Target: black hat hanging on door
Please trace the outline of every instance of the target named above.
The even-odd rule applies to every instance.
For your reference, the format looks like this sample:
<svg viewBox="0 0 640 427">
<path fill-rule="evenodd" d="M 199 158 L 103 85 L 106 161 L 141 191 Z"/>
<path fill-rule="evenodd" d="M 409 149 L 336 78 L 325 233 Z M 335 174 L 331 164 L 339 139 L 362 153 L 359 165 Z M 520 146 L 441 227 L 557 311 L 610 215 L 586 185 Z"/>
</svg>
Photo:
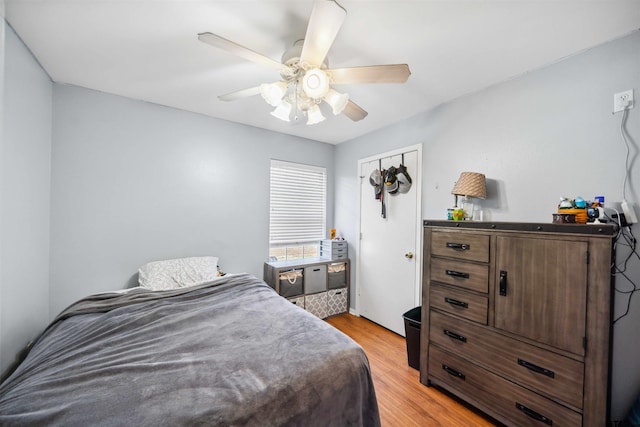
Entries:
<svg viewBox="0 0 640 427">
<path fill-rule="evenodd" d="M 397 193 L 398 189 L 398 183 L 396 173 L 397 175 L 397 167 L 392 166 L 385 170 L 384 175 L 385 189 L 389 194 L 393 194 Z"/>
<path fill-rule="evenodd" d="M 396 195 L 400 193 L 407 193 L 410 189 L 412 184 L 412 180 L 404 163 L 404 154 L 402 154 L 402 159 L 401 163 L 397 168 L 392 166 L 387 170 L 385 172 L 385 188 L 388 190 L 389 194 Z"/>
<path fill-rule="evenodd" d="M 396 179 L 398 183 L 398 188 L 397 193 L 407 193 L 410 189 L 412 184 L 412 180 L 404 164 L 401 164 L 397 169 L 396 175 Z"/>
</svg>

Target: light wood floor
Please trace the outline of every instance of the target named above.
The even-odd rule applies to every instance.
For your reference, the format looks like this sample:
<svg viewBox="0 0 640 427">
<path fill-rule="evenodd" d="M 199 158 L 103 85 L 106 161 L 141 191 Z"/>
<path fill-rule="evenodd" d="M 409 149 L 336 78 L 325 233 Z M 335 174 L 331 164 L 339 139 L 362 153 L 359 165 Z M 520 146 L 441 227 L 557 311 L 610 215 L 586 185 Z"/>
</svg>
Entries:
<svg viewBox="0 0 640 427">
<path fill-rule="evenodd" d="M 383 427 L 425 426 L 467 427 L 494 426 L 494 424 L 440 390 L 422 385 L 419 380 L 419 371 L 408 366 L 405 339 L 398 335 L 366 319 L 348 314 L 344 314 L 327 319 L 329 323 L 349 336 L 362 346 L 368 357 L 371 369 Z"/>
</svg>

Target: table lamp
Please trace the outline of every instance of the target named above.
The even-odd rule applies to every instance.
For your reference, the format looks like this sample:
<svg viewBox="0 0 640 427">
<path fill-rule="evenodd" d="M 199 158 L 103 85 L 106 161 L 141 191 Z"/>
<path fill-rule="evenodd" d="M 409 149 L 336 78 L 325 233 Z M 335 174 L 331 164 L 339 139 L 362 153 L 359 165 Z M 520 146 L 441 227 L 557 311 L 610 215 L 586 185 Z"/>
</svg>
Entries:
<svg viewBox="0 0 640 427">
<path fill-rule="evenodd" d="M 456 196 L 456 206 L 458 203 L 457 196 L 464 196 L 461 207 L 464 211 L 464 220 L 472 220 L 474 207 L 471 198 L 475 198 L 486 199 L 486 179 L 484 174 L 473 172 L 462 172 L 459 178 L 456 182 L 451 192 Z"/>
</svg>

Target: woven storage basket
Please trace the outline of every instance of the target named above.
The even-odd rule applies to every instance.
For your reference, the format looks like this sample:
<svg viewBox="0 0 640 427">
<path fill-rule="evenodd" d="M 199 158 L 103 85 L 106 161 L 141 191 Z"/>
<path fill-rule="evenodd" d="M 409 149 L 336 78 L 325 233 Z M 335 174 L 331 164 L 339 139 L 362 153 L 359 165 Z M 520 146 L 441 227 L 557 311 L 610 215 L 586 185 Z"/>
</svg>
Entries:
<svg viewBox="0 0 640 427">
<path fill-rule="evenodd" d="M 567 208 L 563 209 L 558 209 L 558 213 L 563 214 L 574 214 L 576 215 L 575 220 L 576 223 L 585 224 L 587 223 L 588 216 L 587 213 L 587 209 L 585 208 Z"/>
</svg>

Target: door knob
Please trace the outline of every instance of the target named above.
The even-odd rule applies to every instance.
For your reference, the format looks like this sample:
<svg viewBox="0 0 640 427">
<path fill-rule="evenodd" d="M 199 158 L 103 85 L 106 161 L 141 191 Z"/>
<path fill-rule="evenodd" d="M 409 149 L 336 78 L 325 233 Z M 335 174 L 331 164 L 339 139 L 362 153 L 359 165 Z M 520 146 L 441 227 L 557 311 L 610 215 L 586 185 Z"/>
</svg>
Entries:
<svg viewBox="0 0 640 427">
<path fill-rule="evenodd" d="M 409 252 L 404 255 L 404 256 L 409 259 L 412 259 L 414 256 L 415 255 L 411 252 Z"/>
</svg>

